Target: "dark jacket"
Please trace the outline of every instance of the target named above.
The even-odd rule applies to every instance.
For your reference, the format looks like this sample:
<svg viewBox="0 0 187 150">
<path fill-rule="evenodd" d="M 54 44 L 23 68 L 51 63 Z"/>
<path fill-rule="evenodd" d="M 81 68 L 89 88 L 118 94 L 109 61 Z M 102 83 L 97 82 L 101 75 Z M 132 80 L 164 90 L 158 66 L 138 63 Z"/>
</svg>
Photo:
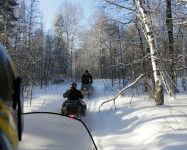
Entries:
<svg viewBox="0 0 187 150">
<path fill-rule="evenodd" d="M 92 84 L 93 80 L 92 82 L 92 76 L 89 72 L 88 74 L 83 73 L 82 78 L 82 83 L 85 84 L 89 84 L 91 82 Z"/>
<path fill-rule="evenodd" d="M 66 91 L 63 95 L 64 98 L 67 98 L 67 100 L 77 100 L 85 98 L 84 97 L 82 93 L 80 92 L 82 91 L 80 91 L 75 88 L 70 88 L 70 89 Z"/>
</svg>

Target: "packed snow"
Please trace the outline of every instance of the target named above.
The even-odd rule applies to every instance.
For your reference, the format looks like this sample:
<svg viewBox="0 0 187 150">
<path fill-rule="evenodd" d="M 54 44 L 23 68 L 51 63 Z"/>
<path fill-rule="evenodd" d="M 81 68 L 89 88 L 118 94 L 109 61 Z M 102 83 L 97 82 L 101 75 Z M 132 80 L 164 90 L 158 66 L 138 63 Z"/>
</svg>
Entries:
<svg viewBox="0 0 187 150">
<path fill-rule="evenodd" d="M 113 106 L 113 102 L 104 104 L 99 110 L 99 106 L 105 101 L 112 99 L 121 89 L 116 85 L 112 88 L 106 84 L 106 81 L 99 80 L 95 80 L 93 84 L 94 88 L 94 94 L 89 98 L 85 96 L 84 100 L 87 105 L 87 116 L 85 123 L 90 131 L 97 146 L 98 150 L 172 150 L 187 150 L 187 94 L 181 90 L 177 95 L 175 99 L 169 99 L 166 92 L 165 97 L 165 104 L 160 106 L 155 105 L 154 101 L 149 98 L 146 93 L 142 92 L 141 86 L 135 90 L 130 89 L 118 97 L 115 102 L 116 110 Z M 25 95 L 24 106 L 24 112 L 51 112 L 60 113 L 62 103 L 65 101 L 62 95 L 65 91 L 69 89 L 69 83 L 67 82 L 58 85 L 50 85 L 41 89 L 39 86 L 34 88 L 34 94 L 31 107 L 29 97 Z M 80 89 L 80 82 L 78 86 Z"/>
</svg>

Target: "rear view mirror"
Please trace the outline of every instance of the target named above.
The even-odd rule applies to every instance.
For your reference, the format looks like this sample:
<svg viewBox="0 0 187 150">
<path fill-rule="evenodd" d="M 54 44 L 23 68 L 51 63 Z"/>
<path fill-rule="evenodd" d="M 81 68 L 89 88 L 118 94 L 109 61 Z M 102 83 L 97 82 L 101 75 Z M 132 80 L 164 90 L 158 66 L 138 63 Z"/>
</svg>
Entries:
<svg viewBox="0 0 187 150">
<path fill-rule="evenodd" d="M 38 112 L 34 113 L 30 113 L 24 114 L 24 128 L 22 137 L 22 141 L 19 144 L 19 148 L 20 150 L 31 149 L 35 150 L 40 149 L 71 150 L 97 150 L 96 146 L 91 135 L 86 127 L 83 122 L 82 122 L 78 120 L 74 119 L 54 113 L 48 113 L 44 112 L 36 113 Z"/>
<path fill-rule="evenodd" d="M 14 89 L 15 91 L 13 97 L 14 95 L 14 108 L 16 109 L 17 113 L 17 120 L 18 136 L 19 140 L 21 141 L 22 137 L 23 125 L 23 101 L 22 101 L 23 99 L 21 81 L 21 76 L 18 76 L 16 80 L 14 82 Z"/>
</svg>

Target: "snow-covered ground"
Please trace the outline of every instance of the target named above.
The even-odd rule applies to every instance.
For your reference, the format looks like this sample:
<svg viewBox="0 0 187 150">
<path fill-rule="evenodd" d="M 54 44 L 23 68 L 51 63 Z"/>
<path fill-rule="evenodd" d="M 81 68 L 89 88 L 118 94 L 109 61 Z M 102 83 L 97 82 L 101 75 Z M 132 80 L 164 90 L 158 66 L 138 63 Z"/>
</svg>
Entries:
<svg viewBox="0 0 187 150">
<path fill-rule="evenodd" d="M 90 99 L 86 98 L 83 100 L 86 102 L 88 110 L 87 114 L 87 118 L 85 123 L 90 131 L 99 150 L 133 150 L 131 149 L 140 150 L 187 150 L 187 93 L 178 93 L 175 100 L 171 100 L 167 98 L 167 94 L 165 97 L 165 104 L 161 106 L 156 106 L 154 101 L 150 100 L 147 95 L 141 94 L 138 97 L 135 93 L 133 97 L 130 91 L 121 96 L 116 99 L 116 105 L 117 109 L 111 108 L 113 102 L 108 103 L 102 106 L 100 110 L 98 109 L 102 102 L 112 99 L 118 92 L 115 87 L 114 90 L 105 90 L 103 82 L 98 80 L 93 82 L 94 90 L 94 94 Z M 64 99 L 62 95 L 69 87 L 68 83 L 58 85 L 50 85 L 49 87 L 42 90 L 38 87 L 35 88 L 34 95 L 32 102 L 32 106 L 29 106 L 29 102 L 25 97 L 24 108 L 24 112 L 31 112 L 35 111 L 44 112 L 54 112 L 59 113 Z M 139 92 L 141 93 L 141 89 Z"/>
</svg>

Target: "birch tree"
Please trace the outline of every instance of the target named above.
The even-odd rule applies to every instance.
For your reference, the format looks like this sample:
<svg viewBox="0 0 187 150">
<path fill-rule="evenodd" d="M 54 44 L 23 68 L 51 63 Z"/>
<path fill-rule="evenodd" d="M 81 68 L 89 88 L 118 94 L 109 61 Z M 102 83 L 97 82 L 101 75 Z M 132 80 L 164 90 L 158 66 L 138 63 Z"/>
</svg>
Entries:
<svg viewBox="0 0 187 150">
<path fill-rule="evenodd" d="M 160 66 L 160 65 L 157 59 L 160 55 L 160 53 L 156 44 L 155 35 L 153 31 L 151 16 L 150 12 L 151 12 L 149 1 L 133 0 L 132 0 L 132 4 L 133 8 L 132 7 L 131 8 L 129 2 L 126 6 L 125 3 L 126 2 L 118 1 L 110 1 L 106 0 L 106 2 L 116 6 L 116 7 L 128 10 L 130 10 L 131 12 L 135 12 L 136 16 L 139 21 L 141 25 L 142 30 L 145 36 L 149 46 L 150 50 L 151 60 L 154 78 L 155 86 L 155 101 L 157 105 L 162 105 L 164 102 L 164 94 L 163 89 L 162 78 L 159 70 L 161 69 Z"/>
<path fill-rule="evenodd" d="M 35 43 L 35 39 L 34 39 L 38 23 L 37 20 L 39 16 L 38 7 L 38 0 L 27 0 L 26 8 L 25 11 L 26 11 L 25 16 L 26 17 L 24 21 L 26 27 L 25 30 L 26 33 L 25 38 L 25 43 L 24 43 L 26 46 L 24 52 L 25 65 L 26 71 L 25 69 L 26 73 L 25 76 L 27 80 L 27 85 L 29 85 L 31 86 L 30 93 L 31 91 L 30 106 L 32 102 L 33 90 L 33 86 L 35 85 L 36 79 L 36 64 L 38 61 L 37 53 L 37 49 Z"/>
<path fill-rule="evenodd" d="M 133 0 L 133 6 L 136 13 L 136 15 L 140 21 L 143 29 L 144 29 L 144 34 L 146 38 L 149 45 L 151 57 L 151 61 L 152 65 L 154 78 L 155 82 L 155 94 L 156 92 L 155 100 L 157 105 L 162 105 L 164 102 L 164 94 L 162 81 L 161 76 L 159 70 L 160 69 L 159 66 L 158 62 L 156 59 L 160 54 L 157 48 L 155 41 L 155 36 L 153 30 L 152 31 L 153 27 L 151 25 L 150 15 L 149 12 L 151 11 L 147 9 L 150 9 L 146 7 L 146 3 L 143 3 L 146 1 L 137 0 L 137 3 Z"/>
<path fill-rule="evenodd" d="M 65 3 L 62 3 L 60 8 L 59 9 L 54 25 L 55 27 L 55 32 L 57 32 L 57 30 L 61 30 L 61 32 L 63 39 L 65 39 L 66 44 L 67 46 L 67 50 L 69 54 L 69 61 L 66 63 L 69 63 L 69 71 L 70 69 L 69 75 L 72 81 L 73 75 L 73 51 L 75 48 L 75 43 L 77 39 L 78 32 L 79 26 L 79 24 L 81 20 L 81 12 L 80 8 L 68 2 L 63 2 Z"/>
</svg>

